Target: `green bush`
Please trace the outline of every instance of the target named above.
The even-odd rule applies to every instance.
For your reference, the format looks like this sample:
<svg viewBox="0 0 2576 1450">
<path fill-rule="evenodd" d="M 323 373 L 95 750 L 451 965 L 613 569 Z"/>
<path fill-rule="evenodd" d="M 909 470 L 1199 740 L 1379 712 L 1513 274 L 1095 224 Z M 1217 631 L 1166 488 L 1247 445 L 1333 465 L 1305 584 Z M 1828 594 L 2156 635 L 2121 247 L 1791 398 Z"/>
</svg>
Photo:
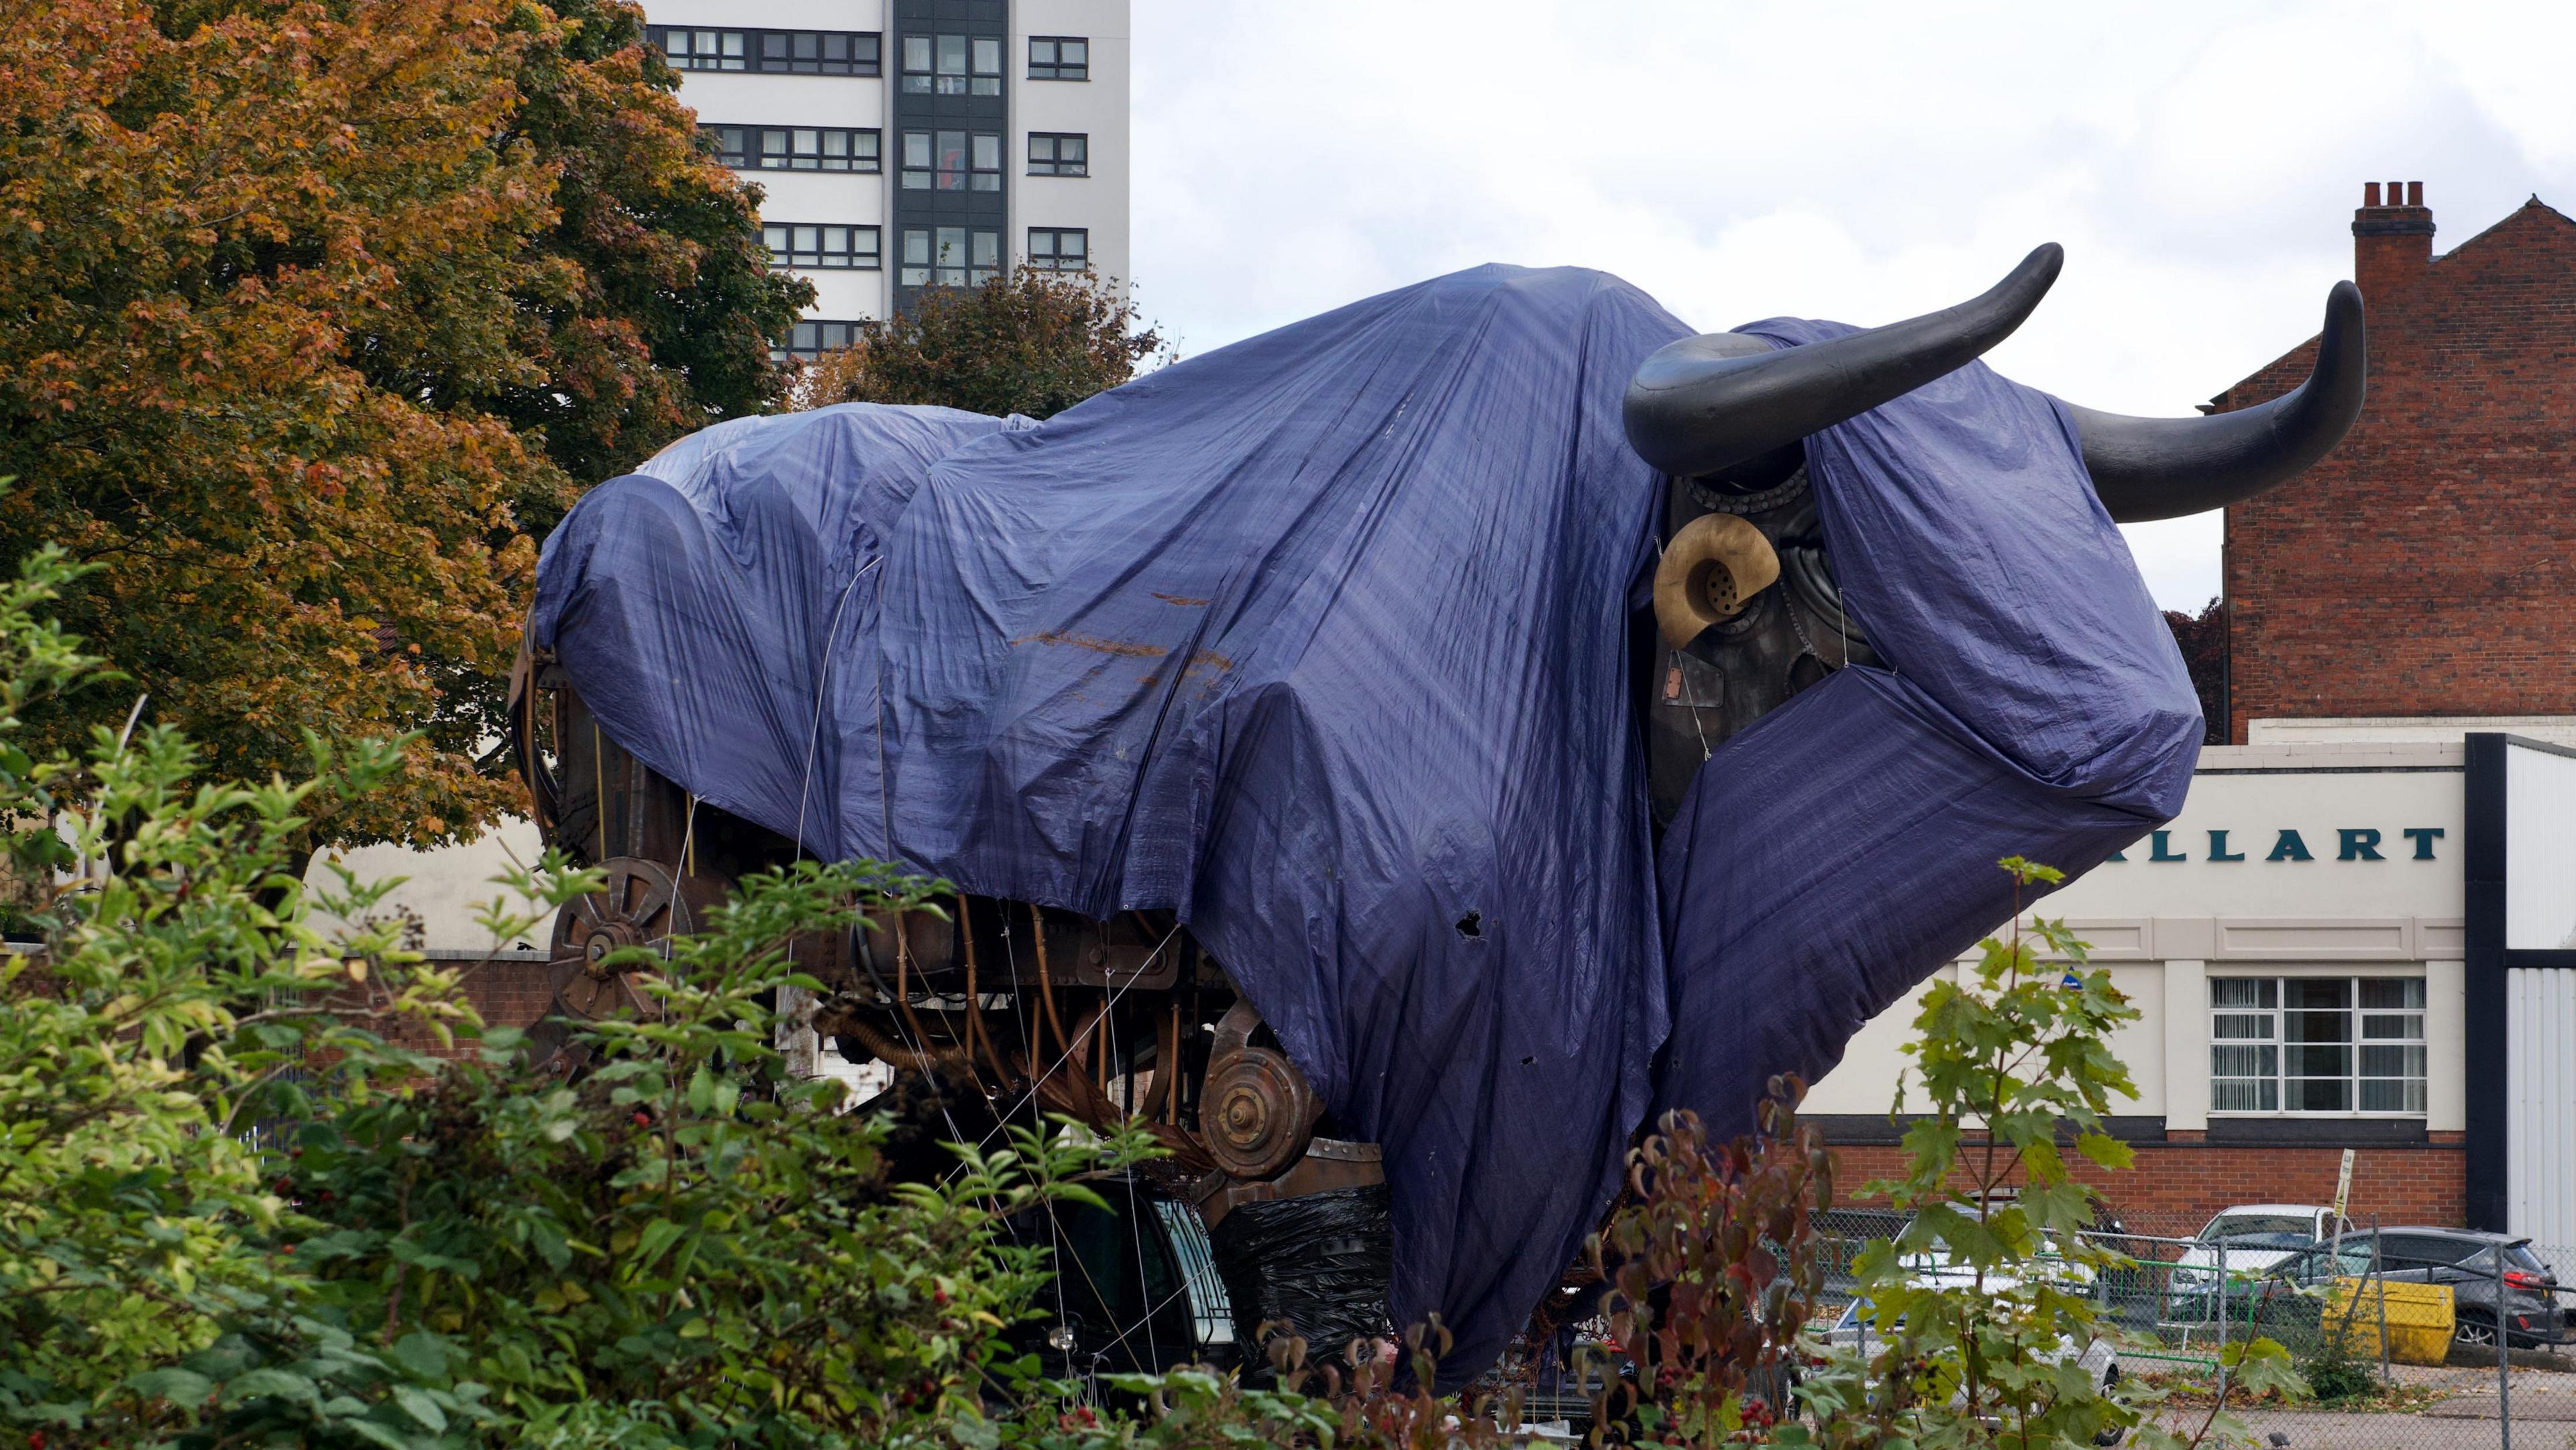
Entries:
<svg viewBox="0 0 2576 1450">
<path fill-rule="evenodd" d="M 0 804 L 23 880 L 54 880 L 35 914 L 47 947 L 0 968 L 0 1442 L 349 1445 L 857 1446 L 920 1438 L 999 1439 L 984 1406 L 1060 1400 L 1002 1345 L 1045 1275 L 1041 1252 L 1008 1243 L 1000 1220 L 1055 1198 L 1097 1201 L 1079 1179 L 1136 1159 L 1143 1140 L 1020 1133 L 936 1185 L 888 1183 L 878 1161 L 883 1124 L 837 1111 L 838 1084 L 789 1078 L 772 1046 L 772 995 L 801 979 L 783 947 L 796 932 L 845 926 L 870 903 L 918 904 L 931 885 L 868 863 L 802 866 L 750 881 L 703 935 L 674 943 L 651 986 L 656 1014 L 588 1028 L 597 1066 L 578 1087 L 539 1084 L 514 1068 L 515 1033 L 481 1033 L 451 971 L 424 963 L 378 909 L 391 883 L 309 891 L 293 873 L 298 832 L 317 795 L 366 792 L 397 768 L 398 744 L 315 747 L 312 779 L 255 786 L 198 783 L 195 753 L 173 731 L 99 737 L 87 761 L 36 761 L 0 744 Z M 0 704 L 95 677 L 95 665 L 35 611 L 77 572 L 47 552 L 0 593 Z M 486 912 L 499 941 L 594 880 L 550 857 Z"/>
</svg>

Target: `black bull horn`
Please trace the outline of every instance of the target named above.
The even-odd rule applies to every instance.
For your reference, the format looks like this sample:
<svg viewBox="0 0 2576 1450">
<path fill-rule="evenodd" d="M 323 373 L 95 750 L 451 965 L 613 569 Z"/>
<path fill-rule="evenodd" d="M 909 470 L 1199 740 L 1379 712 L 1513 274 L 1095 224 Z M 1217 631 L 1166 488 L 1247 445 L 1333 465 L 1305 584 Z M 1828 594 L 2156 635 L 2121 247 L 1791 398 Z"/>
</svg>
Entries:
<svg viewBox="0 0 2576 1450">
<path fill-rule="evenodd" d="M 1990 291 L 1954 307 L 1828 341 L 1779 350 L 1741 333 L 1710 334 L 1676 341 L 1647 358 L 1628 384 L 1623 414 L 1630 443 L 1642 457 L 1676 477 L 1706 476 L 1773 452 L 1924 385 L 1974 360 L 2017 328 L 2044 296 L 2060 270 L 2064 252 L 2054 242 L 2037 248 Z M 2365 392 L 2366 346 L 2361 294 L 2348 280 L 2331 289 L 2313 374 L 2293 392 L 2260 406 L 2214 416 L 2174 419 L 2130 417 L 2068 404 L 2097 493 L 2117 522 L 2137 522 L 2201 512 L 2253 496 L 2301 472 L 2334 447 L 2358 416 Z"/>
</svg>

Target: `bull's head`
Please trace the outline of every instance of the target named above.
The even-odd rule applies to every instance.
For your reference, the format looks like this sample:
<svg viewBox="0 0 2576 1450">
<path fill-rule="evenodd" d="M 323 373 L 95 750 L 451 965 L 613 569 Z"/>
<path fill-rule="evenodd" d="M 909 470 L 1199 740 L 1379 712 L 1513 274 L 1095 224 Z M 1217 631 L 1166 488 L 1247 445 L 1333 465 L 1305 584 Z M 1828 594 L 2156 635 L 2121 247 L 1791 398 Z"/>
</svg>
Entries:
<svg viewBox="0 0 2576 1450">
<path fill-rule="evenodd" d="M 2046 244 L 1987 293 L 1943 311 L 1788 350 L 1740 333 L 1714 333 L 1672 342 L 1642 363 L 1626 388 L 1625 426 L 1633 448 L 1672 478 L 1656 592 L 1657 667 L 1649 671 L 1648 727 L 1656 820 L 1667 821 L 1711 748 L 1846 663 L 1876 664 L 1864 621 L 1846 613 L 1806 472 L 1805 439 L 1967 365 L 2014 331 L 2043 297 L 2061 269 L 2062 249 Z M 2068 405 L 2095 490 L 2113 521 L 2136 522 L 2198 513 L 2250 497 L 2296 475 L 2335 446 L 2361 410 L 2365 370 L 2361 295 L 2350 281 L 2332 289 L 2313 375 L 2296 390 L 2263 406 L 2195 419 L 2134 418 Z"/>
</svg>

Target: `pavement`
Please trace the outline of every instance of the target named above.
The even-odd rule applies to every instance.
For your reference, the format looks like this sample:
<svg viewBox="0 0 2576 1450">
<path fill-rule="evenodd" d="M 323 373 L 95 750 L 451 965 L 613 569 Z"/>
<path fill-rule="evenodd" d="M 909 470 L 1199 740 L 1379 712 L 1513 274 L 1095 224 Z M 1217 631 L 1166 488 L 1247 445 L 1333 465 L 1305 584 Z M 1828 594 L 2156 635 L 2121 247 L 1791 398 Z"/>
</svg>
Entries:
<svg viewBox="0 0 2576 1450">
<path fill-rule="evenodd" d="M 2398 1378 L 2413 1385 L 2455 1391 L 2448 1397 L 2414 1412 L 2342 1412 L 2315 1409 L 2254 1411 L 2241 1415 L 2260 1442 L 2276 1432 L 2287 1437 L 2287 1450 L 2505 1450 L 2505 1430 L 2493 1372 L 2458 1366 L 2430 1370 L 2399 1366 Z M 2509 1384 L 2512 1450 L 2576 1450 L 2576 1374 L 2550 1369 L 2517 1367 Z"/>
</svg>

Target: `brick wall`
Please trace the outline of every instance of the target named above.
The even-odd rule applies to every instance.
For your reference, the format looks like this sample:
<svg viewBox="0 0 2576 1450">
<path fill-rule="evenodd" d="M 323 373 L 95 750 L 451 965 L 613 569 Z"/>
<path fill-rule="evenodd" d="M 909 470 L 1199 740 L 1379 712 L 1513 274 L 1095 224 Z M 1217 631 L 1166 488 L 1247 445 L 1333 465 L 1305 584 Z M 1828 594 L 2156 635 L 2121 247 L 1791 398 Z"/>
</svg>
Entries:
<svg viewBox="0 0 2576 1450">
<path fill-rule="evenodd" d="M 543 962 L 493 961 L 474 969 L 465 980 L 466 994 L 488 1026 L 526 1028 L 542 1018 L 550 1000 Z"/>
<path fill-rule="evenodd" d="M 544 1016 L 551 1000 L 544 963 L 498 960 L 472 967 L 463 978 L 464 995 L 489 1027 L 529 1028 Z M 473 1049 L 468 1045 L 440 1048 L 425 1034 L 398 1034 L 397 1039 L 442 1056 L 461 1056 Z"/>
<path fill-rule="evenodd" d="M 2132 1169 L 2107 1172 L 2077 1159 L 2075 1176 L 2094 1187 L 2113 1213 L 2132 1232 L 2178 1236 L 2196 1232 L 2218 1209 L 2258 1202 L 2331 1204 L 2343 1150 L 2335 1147 L 2216 1145 L 2187 1141 L 2137 1145 Z M 2349 1215 L 2358 1223 L 2455 1225 L 2464 1221 L 2464 1151 L 2456 1134 L 2435 1134 L 2427 1145 L 2357 1149 Z M 1904 1150 L 1893 1145 L 1836 1148 L 1838 1193 L 1849 1203 L 1853 1191 L 1872 1178 L 1893 1178 L 1903 1170 Z"/>
<path fill-rule="evenodd" d="M 2224 572 L 2229 612 L 2230 739 L 2242 743 L 2251 717 L 2576 713 L 2576 506 L 2576 223 L 2535 199 L 2438 259 L 2420 182 L 2384 193 L 2373 183 L 2355 215 L 2356 280 L 2364 291 L 2371 371 L 2367 405 L 2350 436 L 2304 477 L 2226 512 Z M 2217 398 L 2222 411 L 2279 397 L 2307 375 L 2314 339 Z"/>
</svg>

